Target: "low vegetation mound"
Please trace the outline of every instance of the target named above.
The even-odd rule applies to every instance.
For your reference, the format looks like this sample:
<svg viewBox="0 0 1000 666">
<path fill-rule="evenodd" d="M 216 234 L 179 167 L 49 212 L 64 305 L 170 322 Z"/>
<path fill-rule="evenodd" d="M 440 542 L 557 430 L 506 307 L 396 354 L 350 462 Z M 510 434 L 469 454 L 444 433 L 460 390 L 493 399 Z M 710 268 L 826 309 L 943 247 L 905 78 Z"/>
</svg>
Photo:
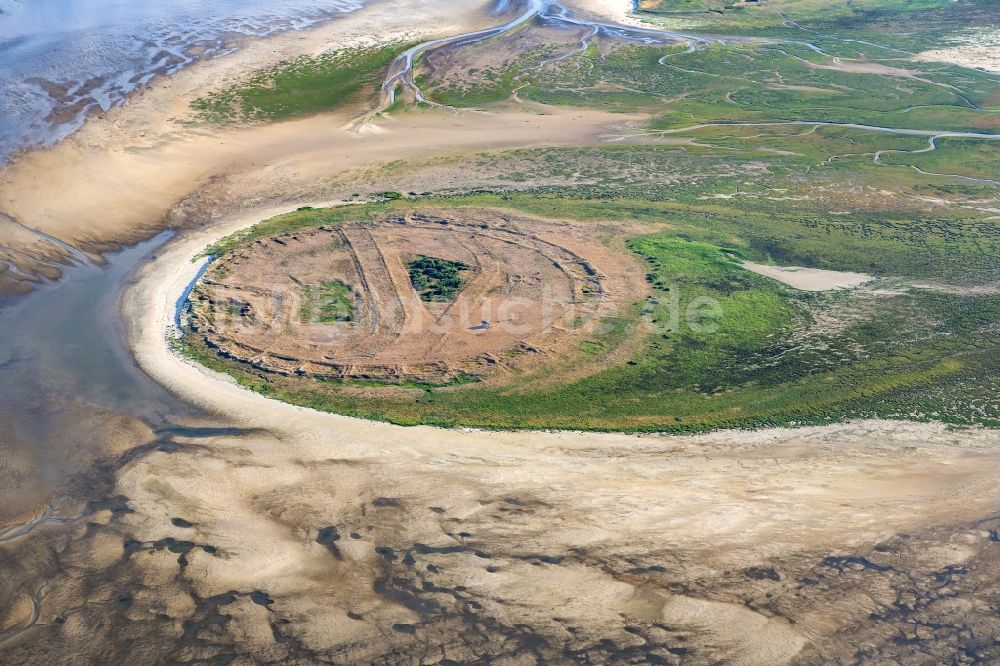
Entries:
<svg viewBox="0 0 1000 666">
<path fill-rule="evenodd" d="M 345 322 L 353 321 L 354 315 L 354 297 L 349 286 L 339 280 L 323 280 L 317 285 L 302 285 L 302 304 L 300 308 L 300 322 L 318 324 L 322 323 Z"/>
</svg>

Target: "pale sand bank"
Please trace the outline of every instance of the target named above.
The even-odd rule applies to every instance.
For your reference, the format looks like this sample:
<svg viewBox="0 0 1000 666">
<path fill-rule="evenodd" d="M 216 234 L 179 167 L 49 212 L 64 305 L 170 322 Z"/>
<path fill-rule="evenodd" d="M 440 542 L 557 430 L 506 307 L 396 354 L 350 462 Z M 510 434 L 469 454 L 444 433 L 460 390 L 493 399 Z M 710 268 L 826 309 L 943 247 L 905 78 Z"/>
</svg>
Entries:
<svg viewBox="0 0 1000 666">
<path fill-rule="evenodd" d="M 871 276 L 866 274 L 799 267 L 785 267 L 760 264 L 748 261 L 743 261 L 742 266 L 747 269 L 758 274 L 774 279 L 800 290 L 811 291 L 822 291 L 855 287 L 875 279 Z"/>
<path fill-rule="evenodd" d="M 610 22 L 625 25 L 632 25 L 640 27 L 650 27 L 634 17 L 632 13 L 632 0 L 569 0 L 566 4 L 575 8 L 587 15 Z"/>
<path fill-rule="evenodd" d="M 998 73 L 1000 73 L 1000 29 L 994 28 L 983 28 L 970 30 L 955 36 L 952 41 L 955 45 L 923 52 L 916 56 L 917 60 L 924 61 L 941 62 Z"/>
</svg>

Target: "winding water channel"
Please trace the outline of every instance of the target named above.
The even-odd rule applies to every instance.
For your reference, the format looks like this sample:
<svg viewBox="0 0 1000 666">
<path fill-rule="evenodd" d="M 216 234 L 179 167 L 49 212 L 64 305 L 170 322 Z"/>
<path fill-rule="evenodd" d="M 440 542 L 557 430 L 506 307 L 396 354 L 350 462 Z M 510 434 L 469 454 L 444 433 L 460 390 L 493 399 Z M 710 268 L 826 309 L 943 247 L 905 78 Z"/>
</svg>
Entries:
<svg viewBox="0 0 1000 666">
<path fill-rule="evenodd" d="M 588 29 L 591 33 L 586 39 L 600 33 L 644 43 L 679 42 L 702 45 L 742 41 L 761 41 L 738 37 L 714 37 L 622 25 L 589 19 L 578 15 L 556 0 L 527 0 L 525 8 L 521 14 L 503 24 L 489 28 L 423 42 L 403 52 L 392 64 L 382 86 L 382 101 L 373 115 L 388 109 L 395 103 L 397 87 L 403 86 L 412 93 L 416 101 L 433 105 L 413 79 L 414 65 L 420 57 L 442 48 L 479 42 L 505 34 L 537 18 L 546 22 Z"/>
</svg>

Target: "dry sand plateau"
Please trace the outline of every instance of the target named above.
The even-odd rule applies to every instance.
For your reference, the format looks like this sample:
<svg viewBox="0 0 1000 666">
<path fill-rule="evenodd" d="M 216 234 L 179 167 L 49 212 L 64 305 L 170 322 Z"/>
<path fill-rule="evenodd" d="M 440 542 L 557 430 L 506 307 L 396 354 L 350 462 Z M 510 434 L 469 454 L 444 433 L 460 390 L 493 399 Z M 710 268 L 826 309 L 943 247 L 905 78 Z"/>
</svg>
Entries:
<svg viewBox="0 0 1000 666">
<path fill-rule="evenodd" d="M 742 265 L 749 270 L 759 274 L 779 281 L 801 290 L 812 291 L 821 291 L 846 288 L 857 286 L 872 280 L 871 276 L 859 273 L 838 271 L 799 267 L 783 267 L 760 264 L 755 262 L 745 261 Z"/>
<path fill-rule="evenodd" d="M 609 240 L 642 232 L 622 225 L 555 223 L 500 211 L 428 210 L 408 215 L 386 215 L 381 220 L 305 230 L 255 242 L 250 249 L 213 262 L 195 290 L 189 325 L 228 358 L 237 358 L 265 371 L 324 379 L 390 380 L 440 383 L 461 377 L 500 378 L 562 359 L 578 357 L 580 335 L 597 327 L 603 318 L 622 311 L 647 291 L 642 265 L 622 247 L 612 251 Z M 431 256 L 461 263 L 464 286 L 453 301 L 426 302 L 412 289 L 405 265 L 419 256 Z M 311 290 L 330 280 L 341 283 L 353 308 L 352 322 L 300 320 Z"/>
<path fill-rule="evenodd" d="M 873 662 L 935 661 L 976 651 L 1000 632 L 995 589 L 1000 499 L 1000 438 L 994 432 L 885 421 L 686 437 L 562 432 L 489 432 L 400 427 L 326 414 L 266 399 L 174 354 L 170 347 L 176 300 L 199 270 L 192 257 L 214 240 L 272 215 L 323 201 L 280 201 L 280 191 L 360 165 L 398 158 L 497 147 L 584 143 L 624 118 L 596 113 L 410 114 L 358 135 L 344 128 L 347 116 L 323 116 L 267 127 L 217 131 L 178 125 L 188 101 L 208 86 L 280 56 L 379 38 L 446 33 L 488 21 L 481 13 L 457 11 L 452 3 L 419 1 L 376 4 L 316 31 L 279 37 L 162 81 L 52 150 L 30 153 L 0 175 L 0 207 L 19 221 L 92 252 L 148 235 L 168 223 L 185 229 L 137 272 L 121 306 L 130 348 L 142 370 L 231 429 L 151 447 L 125 458 L 113 483 L 124 504 L 96 505 L 86 519 L 64 527 L 52 549 L 26 550 L 0 577 L 8 587 L 0 613 L 0 661 L 7 663 L 188 663 L 235 658 L 237 663 L 813 663 L 850 662 L 860 653 Z M 21 249 L 58 253 L 63 247 L 36 236 Z M 26 577 L 58 561 L 60 575 L 44 583 Z M 0 532 L 0 548 L 19 543 L 15 532 Z M 34 533 L 56 534 L 50 523 Z"/>
</svg>

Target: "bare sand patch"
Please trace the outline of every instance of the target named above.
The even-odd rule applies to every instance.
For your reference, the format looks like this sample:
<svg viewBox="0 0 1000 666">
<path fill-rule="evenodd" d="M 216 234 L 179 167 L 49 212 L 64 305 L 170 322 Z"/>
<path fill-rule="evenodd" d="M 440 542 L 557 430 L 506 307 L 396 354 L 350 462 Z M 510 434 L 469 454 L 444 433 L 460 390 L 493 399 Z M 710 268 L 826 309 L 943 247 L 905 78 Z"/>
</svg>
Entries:
<svg viewBox="0 0 1000 666">
<path fill-rule="evenodd" d="M 633 15 L 631 0 L 572 0 L 568 4 L 572 5 L 591 17 L 625 25 L 632 25 L 640 27 L 649 27 Z"/>
<path fill-rule="evenodd" d="M 831 88 L 827 88 L 803 85 L 792 85 L 777 83 L 770 83 L 767 87 L 777 90 L 787 90 L 807 93 L 827 95 L 840 95 L 844 92 Z"/>
<path fill-rule="evenodd" d="M 921 61 L 943 62 L 987 71 L 1000 73 L 1000 29 L 994 28 L 982 28 L 967 31 L 954 36 L 949 40 L 954 45 L 918 53 L 914 59 Z"/>
<path fill-rule="evenodd" d="M 677 595 L 664 604 L 663 619 L 667 624 L 688 627 L 701 633 L 717 652 L 731 655 L 726 663 L 739 664 L 787 663 L 799 653 L 807 639 L 787 621 L 777 618 L 770 618 L 738 605 L 717 602 Z"/>
<path fill-rule="evenodd" d="M 952 90 L 957 90 L 954 86 L 922 77 L 922 71 L 890 66 L 875 62 L 834 57 L 827 63 L 822 64 L 810 61 L 806 61 L 809 67 L 816 69 L 823 69 L 851 73 L 879 75 L 909 79 L 931 85 Z"/>
<path fill-rule="evenodd" d="M 829 64 L 810 62 L 809 66 L 816 69 L 824 69 L 851 73 L 874 74 L 916 79 L 921 72 L 890 66 L 875 62 L 838 58 L 833 58 Z"/>
<path fill-rule="evenodd" d="M 808 291 L 821 291 L 856 287 L 875 278 L 866 274 L 799 267 L 785 267 L 760 264 L 754 262 L 744 261 L 741 266 L 753 272 L 779 281 L 795 288 Z"/>
</svg>

